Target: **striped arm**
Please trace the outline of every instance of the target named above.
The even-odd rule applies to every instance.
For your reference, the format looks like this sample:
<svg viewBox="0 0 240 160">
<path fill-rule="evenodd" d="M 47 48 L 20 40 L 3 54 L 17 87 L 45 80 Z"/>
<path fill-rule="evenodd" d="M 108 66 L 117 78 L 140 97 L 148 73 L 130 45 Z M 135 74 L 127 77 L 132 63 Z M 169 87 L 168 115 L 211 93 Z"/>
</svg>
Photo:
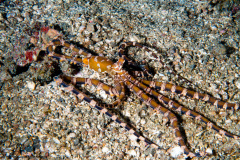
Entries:
<svg viewBox="0 0 240 160">
<path fill-rule="evenodd" d="M 178 103 L 161 94 L 160 94 L 148 87 L 142 83 L 141 83 L 132 77 L 130 76 L 128 76 L 127 79 L 137 86 L 143 90 L 147 93 L 148 93 L 158 99 L 160 102 L 165 104 L 169 106 L 169 108 L 175 111 L 177 111 L 188 116 L 190 116 L 196 119 L 196 120 L 200 120 L 206 124 L 211 128 L 218 132 L 222 135 L 224 135 L 231 138 L 238 139 L 240 138 L 240 136 L 235 135 L 219 127 L 213 123 L 203 116 L 196 112 L 188 109 L 186 107 L 182 106 Z"/>
<path fill-rule="evenodd" d="M 162 113 L 164 116 L 168 117 L 171 123 L 171 125 L 174 130 L 175 135 L 179 145 L 183 150 L 185 155 L 186 154 L 189 157 L 200 157 L 204 155 L 205 154 L 196 153 L 192 153 L 187 147 L 185 143 L 182 135 L 179 128 L 178 120 L 175 114 L 166 108 L 157 103 L 157 102 L 144 93 L 144 91 L 139 88 L 128 80 L 124 74 L 123 73 L 122 78 L 123 80 L 130 90 L 134 90 L 133 91 L 141 100 L 142 101 L 148 105 L 153 109 L 158 112 Z"/>
<path fill-rule="evenodd" d="M 165 64 L 160 58 L 147 47 L 139 43 L 135 42 L 126 42 L 122 43 L 119 47 L 119 48 L 118 52 L 120 57 L 123 57 L 126 62 L 129 62 L 127 63 L 136 67 L 138 65 L 133 62 L 132 61 L 132 60 L 127 57 L 126 57 L 125 53 L 124 53 L 127 47 L 137 47 L 142 49 L 148 52 L 161 64 L 160 66 L 164 67 L 166 69 L 172 74 L 176 76 L 177 76 L 185 81 L 190 82 L 190 81 L 181 76 L 177 74 L 177 72 L 171 69 L 166 65 Z M 143 72 L 147 74 L 147 75 L 152 77 L 152 76 L 149 71 L 150 71 L 148 67 L 147 69 L 147 66 L 144 66 L 143 71 Z"/>
<path fill-rule="evenodd" d="M 126 90 L 125 92 L 125 86 L 123 81 L 121 80 L 119 80 L 118 76 L 116 76 L 115 81 L 116 87 L 115 87 L 118 92 L 119 95 L 117 101 L 113 103 L 119 102 L 116 104 L 119 105 L 121 104 L 123 99 L 124 99 L 125 95 Z"/>
<path fill-rule="evenodd" d="M 63 55 L 55 53 L 53 47 L 56 46 L 63 46 L 67 48 L 69 48 L 73 51 L 79 54 L 79 55 L 83 55 L 89 57 L 93 56 L 85 49 L 83 48 L 78 48 L 74 45 L 69 43 L 70 42 L 67 42 L 62 39 L 56 39 L 54 40 L 53 40 L 47 48 L 47 52 L 48 56 L 54 59 L 56 59 L 60 61 L 67 61 L 72 64 L 79 64 L 81 65 L 83 61 L 82 62 L 82 58 L 78 58 L 70 56 Z"/>
<path fill-rule="evenodd" d="M 147 74 L 143 71 L 129 71 L 129 73 L 135 77 L 145 78 L 149 76 L 147 75 L 145 75 Z M 152 75 L 151 76 L 152 78 Z"/>
<path fill-rule="evenodd" d="M 145 65 L 142 67 L 140 67 L 129 58 L 124 54 L 126 53 L 124 53 L 127 48 L 132 46 L 133 47 L 137 47 L 142 49 L 152 54 L 153 54 L 155 53 L 151 53 L 153 52 L 145 46 L 142 45 L 142 44 L 135 42 L 126 42 L 122 43 L 119 47 L 118 53 L 120 57 L 123 57 L 126 62 L 131 66 L 137 70 L 139 70 L 139 69 L 143 71 L 144 72 L 140 74 L 144 74 L 145 76 L 149 76 L 153 77 L 152 76 L 150 73 L 150 72 L 149 68 Z"/>
<path fill-rule="evenodd" d="M 52 58 L 60 61 L 60 62 L 64 61 L 68 61 L 70 64 L 74 64 L 77 65 L 75 64 L 81 65 L 82 63 L 82 58 L 77 58 L 70 56 L 69 56 L 58 54 L 53 51 L 52 52 L 52 48 L 50 45 L 48 48 L 48 51 L 50 51 L 48 55 L 48 56 Z"/>
<path fill-rule="evenodd" d="M 169 91 L 173 93 L 180 94 L 184 96 L 187 96 L 194 99 L 198 99 L 203 100 L 209 103 L 218 107 L 218 108 L 231 109 L 239 110 L 240 109 L 240 105 L 236 103 L 230 103 L 219 100 L 218 99 L 211 96 L 207 94 L 201 93 L 196 92 L 182 87 L 181 86 L 177 86 L 170 83 L 156 82 L 152 81 L 142 80 L 142 82 L 152 88 L 160 89 L 162 91 Z"/>
<path fill-rule="evenodd" d="M 82 48 L 79 48 L 72 44 L 68 42 L 67 42 L 63 39 L 56 39 L 52 41 L 48 47 L 48 48 L 52 48 L 54 46 L 63 46 L 70 49 L 75 52 L 79 54 L 80 55 L 86 56 L 89 57 L 91 56 L 91 52 L 90 54 L 86 49 Z"/>
<path fill-rule="evenodd" d="M 58 77 L 54 77 L 55 82 L 60 86 L 64 87 L 67 91 L 74 93 L 78 98 L 87 102 L 91 105 L 90 106 L 96 109 L 100 112 L 106 115 L 112 119 L 112 120 L 116 122 L 122 127 L 126 129 L 131 135 L 135 136 L 134 140 L 140 140 L 144 142 L 145 144 L 149 145 L 154 148 L 159 149 L 161 148 L 154 143 L 142 136 L 131 127 L 125 123 L 120 120 L 117 116 L 109 111 L 108 110 L 107 108 L 101 107 L 97 104 L 97 102 L 93 100 L 88 96 L 82 92 L 78 90 L 74 87 L 67 83 L 63 81 L 64 80 Z"/>
<path fill-rule="evenodd" d="M 116 87 L 114 88 L 111 87 L 99 81 L 99 80 L 87 78 L 82 78 L 74 77 L 63 75 L 61 77 L 64 81 L 68 81 L 75 85 L 75 84 L 78 85 L 84 84 L 87 85 L 92 85 L 96 87 L 98 89 L 96 90 L 101 90 L 101 89 L 105 91 L 105 93 L 111 96 L 117 96 L 117 100 L 114 103 L 110 104 L 107 105 L 108 108 L 112 108 L 120 104 L 122 99 L 125 97 L 125 92 L 124 83 L 119 81 L 118 82 L 120 83 L 115 83 L 116 85 Z"/>
</svg>

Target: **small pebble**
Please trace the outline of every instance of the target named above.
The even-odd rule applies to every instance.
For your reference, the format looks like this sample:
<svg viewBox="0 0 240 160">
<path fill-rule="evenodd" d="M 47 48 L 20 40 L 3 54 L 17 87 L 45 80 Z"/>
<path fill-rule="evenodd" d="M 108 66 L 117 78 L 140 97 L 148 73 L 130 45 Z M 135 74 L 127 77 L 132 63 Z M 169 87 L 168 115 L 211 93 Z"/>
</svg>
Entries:
<svg viewBox="0 0 240 160">
<path fill-rule="evenodd" d="M 233 121 L 229 119 L 225 121 L 225 124 L 231 124 L 232 122 Z"/>
<path fill-rule="evenodd" d="M 175 146 L 177 147 L 172 148 L 170 152 L 171 156 L 175 158 L 177 158 L 181 153 L 182 155 L 183 151 L 180 146 Z"/>
<path fill-rule="evenodd" d="M 79 31 L 79 33 L 81 33 L 87 28 L 84 26 L 80 26 Z"/>
<path fill-rule="evenodd" d="M 140 123 L 143 125 L 147 122 L 143 119 L 142 118 Z"/>
<path fill-rule="evenodd" d="M 95 32 L 94 23 L 89 23 L 87 26 L 86 30 L 91 33 L 94 32 Z"/>
<path fill-rule="evenodd" d="M 61 142 L 57 139 L 59 138 L 54 137 L 53 140 L 56 144 L 60 144 Z"/>
<path fill-rule="evenodd" d="M 238 89 L 240 89 L 240 80 L 236 80 L 238 81 L 235 81 L 235 84 Z"/>
<path fill-rule="evenodd" d="M 109 149 L 107 147 L 103 147 L 102 150 L 102 152 L 107 153 L 109 152 Z"/>
<path fill-rule="evenodd" d="M 215 26 L 211 26 L 211 30 L 215 31 L 216 29 L 217 31 L 217 27 Z"/>
<path fill-rule="evenodd" d="M 70 138 L 72 138 L 76 137 L 76 134 L 75 133 L 71 133 L 67 136 Z"/>
<path fill-rule="evenodd" d="M 69 150 L 66 150 L 65 154 L 69 159 L 71 156 L 71 154 Z"/>
<path fill-rule="evenodd" d="M 136 156 L 137 155 L 136 151 L 132 149 L 133 150 L 128 151 L 128 154 L 132 156 Z"/>
<path fill-rule="evenodd" d="M 135 135 L 131 134 L 130 133 L 129 137 L 132 141 L 136 141 L 137 139 L 137 137 Z"/>
<path fill-rule="evenodd" d="M 34 91 L 32 90 L 35 90 L 36 84 L 35 83 L 31 81 L 27 81 L 27 86 L 30 90 Z"/>
<path fill-rule="evenodd" d="M 213 153 L 213 152 L 211 148 L 207 148 L 206 153 L 210 154 L 211 156 Z"/>
</svg>

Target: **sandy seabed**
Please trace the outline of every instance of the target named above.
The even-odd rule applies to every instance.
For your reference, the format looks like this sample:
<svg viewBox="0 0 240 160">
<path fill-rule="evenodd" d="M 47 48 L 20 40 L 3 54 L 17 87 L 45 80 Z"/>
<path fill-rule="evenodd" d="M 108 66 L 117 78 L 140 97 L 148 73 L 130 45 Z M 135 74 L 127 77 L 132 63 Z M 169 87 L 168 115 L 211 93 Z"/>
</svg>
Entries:
<svg viewBox="0 0 240 160">
<path fill-rule="evenodd" d="M 131 92 L 127 93 L 122 106 L 113 110 L 123 120 L 128 122 L 146 137 L 160 146 L 163 150 L 156 150 L 139 142 L 131 141 L 127 131 L 96 110 L 91 108 L 87 103 L 79 101 L 76 96 L 60 89 L 53 80 L 53 76 L 60 72 L 68 74 L 72 71 L 71 66 L 66 63 L 59 63 L 46 57 L 33 61 L 21 67 L 20 63 L 25 58 L 26 50 L 32 48 L 28 40 L 43 26 L 50 26 L 63 34 L 65 40 L 71 41 L 88 49 L 93 53 L 107 57 L 113 60 L 118 60 L 117 50 L 120 43 L 126 41 L 138 42 L 147 46 L 171 69 L 191 82 L 191 84 L 172 74 L 150 55 L 139 49 L 131 48 L 127 55 L 140 64 L 147 63 L 155 72 L 154 80 L 168 82 L 210 94 L 227 102 L 240 103 L 240 48 L 240 14 L 238 1 L 192 1 L 188 0 L 174 1 L 156 1 L 152 0 L 140 1 L 90 1 L 62 0 L 58 1 L 50 0 L 39 0 L 15 1 L 1 0 L 0 5 L 0 102 L 0 157 L 4 159 L 128 159 L 184 159 L 184 155 L 178 155 L 179 151 L 173 131 L 164 115 L 155 113 L 152 109 L 143 103 Z M 205 159 L 240 159 L 240 141 L 222 136 L 202 123 L 178 113 L 182 132 L 191 151 L 197 153 L 205 150 L 209 155 Z M 203 101 L 190 99 L 176 95 L 171 95 L 166 92 L 165 94 L 188 108 L 200 113 L 219 126 L 233 134 L 240 135 L 239 111 L 235 111 L 219 109 Z M 113 78 L 93 72 L 84 67 L 78 74 L 84 77 L 95 78 L 109 84 L 113 84 Z M 86 87 L 92 96 L 107 102 L 110 98 L 92 87 Z M 39 41 L 38 46 L 44 50 Z M 67 50 L 67 54 L 72 54 Z"/>
</svg>

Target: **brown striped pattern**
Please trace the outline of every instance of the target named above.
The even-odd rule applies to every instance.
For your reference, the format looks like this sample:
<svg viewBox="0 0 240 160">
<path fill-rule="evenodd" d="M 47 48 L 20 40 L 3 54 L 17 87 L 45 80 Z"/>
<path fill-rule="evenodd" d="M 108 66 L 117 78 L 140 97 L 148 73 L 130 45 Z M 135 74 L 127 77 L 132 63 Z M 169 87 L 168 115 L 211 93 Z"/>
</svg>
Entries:
<svg viewBox="0 0 240 160">
<path fill-rule="evenodd" d="M 63 76 L 60 78 L 55 78 L 55 81 L 62 86 L 67 90 L 73 92 L 79 98 L 86 101 L 93 107 L 99 110 L 100 112 L 105 114 L 118 123 L 132 134 L 138 139 L 143 141 L 148 144 L 156 148 L 160 148 L 157 145 L 143 137 L 127 125 L 118 119 L 117 116 L 110 113 L 106 107 L 102 107 L 98 105 L 96 101 L 93 100 L 86 95 L 64 81 L 68 81 L 73 84 L 80 84 L 93 85 L 100 89 L 104 90 L 108 95 L 114 95 L 118 97 L 118 101 L 117 101 L 112 104 L 116 105 L 120 103 L 124 97 L 125 93 L 124 84 L 132 91 L 145 103 L 155 110 L 161 113 L 169 119 L 174 130 L 175 135 L 179 145 L 187 156 L 192 157 L 198 156 L 199 157 L 205 155 L 205 153 L 193 153 L 187 148 L 180 131 L 177 116 L 170 110 L 176 111 L 189 116 L 193 117 L 197 120 L 200 120 L 221 134 L 230 137 L 237 139 L 240 137 L 230 133 L 222 129 L 211 122 L 206 118 L 201 115 L 182 106 L 178 103 L 161 94 L 160 94 L 153 90 L 153 88 L 159 89 L 163 91 L 168 91 L 186 96 L 197 99 L 201 99 L 211 103 L 221 108 L 229 109 L 230 108 L 235 108 L 235 110 L 239 110 L 239 105 L 220 101 L 206 94 L 199 93 L 177 86 L 167 83 L 157 82 L 142 80 L 142 83 L 135 79 L 126 71 L 122 70 L 122 67 L 125 61 L 130 65 L 136 66 L 137 65 L 124 55 L 125 49 L 129 46 L 134 46 L 143 49 L 148 52 L 160 62 L 164 66 L 160 59 L 146 47 L 138 43 L 134 42 L 130 42 L 122 43 L 119 48 L 119 54 L 121 58 L 115 63 L 105 57 L 93 56 L 88 52 L 84 49 L 78 48 L 62 39 L 52 40 L 52 43 L 48 46 L 47 51 L 50 57 L 62 61 L 67 61 L 71 63 L 77 64 L 81 64 L 83 63 L 92 69 L 98 72 L 106 72 L 115 76 L 115 89 L 94 79 L 84 78 L 74 78 L 67 76 Z M 73 58 L 69 56 L 60 55 L 54 52 L 54 46 L 63 46 L 69 48 L 75 52 L 79 53 L 81 55 L 85 56 L 85 58 Z M 148 69 L 144 69 L 143 72 L 148 73 Z M 163 106 L 161 104 L 167 105 L 170 109 Z M 154 99 L 149 96 L 150 94 Z"/>
<path fill-rule="evenodd" d="M 156 82 L 152 81 L 142 80 L 143 83 L 151 87 L 152 88 L 160 89 L 162 91 L 169 91 L 172 93 L 181 94 L 181 95 L 190 97 L 190 98 L 203 100 L 216 106 L 219 108 L 230 109 L 239 110 L 240 108 L 239 104 L 230 103 L 222 101 L 218 99 L 208 95 L 208 94 L 199 93 L 182 87 L 181 86 L 177 86 L 170 83 Z"/>
<path fill-rule="evenodd" d="M 63 46 L 67 48 L 69 48 L 73 51 L 79 54 L 80 55 L 87 56 L 91 56 L 91 55 L 87 50 L 83 48 L 79 48 L 74 45 L 70 43 L 65 41 L 66 40 L 60 39 L 56 39 L 52 41 L 48 47 L 48 49 L 52 48 L 54 46 Z M 48 50 L 49 53 L 52 53 L 50 52 L 52 51 Z"/>
<path fill-rule="evenodd" d="M 125 42 L 123 43 L 119 46 L 119 48 L 118 53 L 120 57 L 122 57 L 127 61 L 129 65 L 138 66 L 137 64 L 136 64 L 130 59 L 125 55 L 125 52 L 128 47 L 136 47 L 140 48 L 144 50 L 153 56 L 155 59 L 156 60 L 162 65 L 159 65 L 165 69 L 167 69 L 170 73 L 171 74 L 172 74 L 188 82 L 191 82 L 189 81 L 176 73 L 174 70 L 172 70 L 166 65 L 165 64 L 160 58 L 147 47 L 143 45 L 136 42 Z M 152 76 L 149 72 L 149 68 L 146 66 L 144 66 L 143 71 L 144 75 L 146 75 L 152 77 Z"/>
<path fill-rule="evenodd" d="M 54 79 L 56 83 L 60 86 L 64 87 L 68 92 L 71 92 L 75 94 L 78 98 L 87 102 L 91 105 L 90 106 L 96 109 L 100 112 L 106 115 L 112 119 L 112 120 L 116 122 L 122 127 L 126 129 L 130 134 L 130 135 L 135 137 L 134 140 L 140 140 L 154 148 L 159 149 L 160 149 L 160 147 L 154 143 L 147 139 L 137 132 L 131 127 L 126 123 L 122 122 L 118 117 L 118 116 L 112 113 L 106 108 L 99 106 L 96 101 L 93 100 L 88 96 L 82 92 L 77 89 L 66 82 L 61 78 L 57 77 L 54 78 Z"/>
<path fill-rule="evenodd" d="M 131 76 L 125 76 L 125 78 L 143 90 L 147 93 L 151 95 L 157 99 L 162 103 L 169 106 L 169 108 L 173 110 L 182 113 L 180 114 L 185 114 L 194 118 L 197 120 L 200 120 L 206 124 L 211 128 L 218 132 L 222 135 L 224 135 L 232 138 L 239 139 L 240 137 L 224 130 L 221 128 L 217 126 L 206 118 L 198 113 L 194 111 L 190 110 L 176 102 L 163 95 L 158 93 L 142 83 L 135 79 Z M 177 87 L 176 88 L 173 84 L 170 89 L 169 87 L 169 91 L 175 92 L 174 91 Z M 165 83 L 161 83 L 161 87 L 165 90 L 167 85 Z M 151 83 L 152 82 L 149 82 L 149 86 Z M 144 81 L 145 83 L 145 80 Z"/>
<path fill-rule="evenodd" d="M 139 98 L 153 109 L 158 112 L 159 112 L 169 119 L 171 123 L 171 125 L 174 130 L 175 135 L 179 145 L 184 150 L 184 154 L 185 154 L 189 157 L 201 156 L 199 154 L 195 154 L 191 152 L 190 151 L 187 147 L 182 137 L 182 135 L 179 129 L 178 119 L 177 118 L 175 114 L 163 106 L 162 106 L 153 99 L 151 98 L 142 90 L 128 80 L 126 74 L 123 74 L 122 77 L 123 80 L 129 88 L 129 89 L 133 90 L 133 91 Z"/>
<path fill-rule="evenodd" d="M 77 85 L 85 84 L 86 85 L 92 85 L 96 87 L 98 91 L 99 90 L 104 90 L 106 94 L 110 95 L 111 96 L 117 96 L 118 99 L 113 103 L 112 104 L 108 104 L 107 107 L 112 107 L 120 104 L 122 100 L 125 96 L 125 90 L 124 83 L 122 81 L 118 81 L 114 84 L 116 85 L 115 88 L 109 86 L 99 81 L 99 80 L 87 78 L 82 78 L 74 77 L 63 75 L 62 78 L 65 81 L 70 81 L 72 84 Z"/>
<path fill-rule="evenodd" d="M 142 72 L 140 71 L 135 71 L 134 74 L 136 74 L 136 75 L 144 77 L 143 75 L 147 75 L 152 77 L 152 76 L 149 72 L 149 68 L 146 66 L 143 67 L 145 68 L 141 68 L 125 55 L 125 51 L 127 47 L 137 47 L 142 49 L 148 52 L 156 58 L 158 57 L 150 50 L 150 49 L 145 46 L 144 46 L 141 44 L 134 42 L 125 42 L 123 43 L 119 46 L 119 48 L 118 53 L 120 57 L 123 57 L 126 62 L 127 60 L 128 65 L 130 65 L 134 66 L 143 70 Z M 164 62 L 163 64 L 162 61 L 158 61 L 163 65 L 161 66 L 164 66 Z"/>
</svg>

